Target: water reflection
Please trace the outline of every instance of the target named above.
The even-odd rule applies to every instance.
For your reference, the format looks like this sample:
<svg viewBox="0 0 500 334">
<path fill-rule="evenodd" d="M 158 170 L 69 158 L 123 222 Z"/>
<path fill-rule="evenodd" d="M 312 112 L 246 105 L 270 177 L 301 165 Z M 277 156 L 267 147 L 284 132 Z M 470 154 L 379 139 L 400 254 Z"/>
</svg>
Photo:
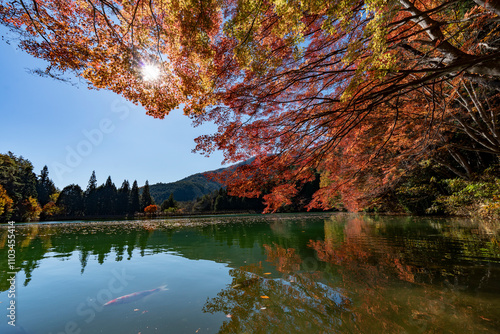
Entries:
<svg viewBox="0 0 500 334">
<path fill-rule="evenodd" d="M 320 216 L 297 216 L 245 217 L 228 220 L 189 220 L 173 223 L 168 221 L 116 222 L 33 225 L 16 226 L 16 265 L 24 274 L 24 286 L 30 285 L 36 271 L 44 271 L 44 259 L 53 258 L 63 261 L 78 261 L 82 277 L 89 263 L 125 262 L 164 253 L 175 254 L 191 260 L 208 260 L 212 263 L 223 263 L 230 267 L 228 283 L 217 293 L 197 297 L 206 300 L 201 311 L 208 315 L 225 315 L 218 333 L 375 333 L 388 332 L 431 333 L 435 332 L 470 333 L 495 332 L 500 326 L 500 230 L 494 225 L 477 225 L 467 221 L 347 215 L 336 215 L 326 218 Z M 0 230 L 0 267 L 7 268 L 7 230 Z M 0 272 L 0 291 L 8 290 L 7 270 Z"/>
<path fill-rule="evenodd" d="M 497 235 L 487 234 L 470 234 L 467 226 L 434 223 L 417 226 L 399 224 L 394 227 L 366 217 L 353 217 L 342 219 L 336 217 L 325 222 L 325 240 L 311 240 L 309 246 L 317 252 L 314 258 L 301 258 L 295 248 L 282 248 L 279 244 L 263 245 L 269 262 L 282 274 L 277 278 L 266 278 L 261 266 L 248 266 L 230 272 L 234 283 L 254 277 L 260 277 L 252 285 L 238 289 L 229 286 L 205 304 L 204 311 L 212 313 L 223 312 L 229 317 L 218 333 L 253 333 L 257 332 L 284 333 L 327 333 L 336 332 L 373 333 L 392 332 L 426 333 L 445 332 L 454 333 L 493 332 L 500 328 L 499 254 Z"/>
<path fill-rule="evenodd" d="M 410 225 L 381 223 L 365 217 L 349 218 L 345 223 L 342 231 L 334 221 L 325 224 L 325 241 L 315 241 L 310 244 L 317 252 L 318 259 L 332 265 L 341 280 L 335 286 L 342 289 L 352 301 L 350 312 L 355 320 L 344 324 L 348 329 L 364 332 L 442 332 L 461 333 L 494 331 L 500 327 L 499 316 L 500 297 L 499 282 L 500 277 L 498 235 L 486 234 L 471 234 L 471 227 L 458 224 L 452 226 L 450 222 Z"/>
<path fill-rule="evenodd" d="M 289 256 L 293 251 L 276 246 L 274 247 L 266 247 L 270 259 L 278 265 L 284 275 L 280 277 L 269 278 L 261 276 L 254 284 L 241 288 L 230 287 L 218 293 L 217 297 L 209 299 L 205 305 L 202 311 L 212 313 L 223 312 L 230 318 L 220 328 L 219 333 L 323 333 L 339 327 L 342 316 L 349 313 L 350 301 L 341 290 L 321 282 L 321 273 L 300 273 L 290 269 L 300 264 L 300 260 L 293 256 Z M 230 271 L 234 283 L 262 274 L 263 268 L 259 266 L 249 266 Z"/>
<path fill-rule="evenodd" d="M 73 253 L 78 253 L 82 275 L 90 259 L 102 265 L 106 261 L 116 261 L 131 260 L 136 249 L 141 257 L 166 252 L 174 252 L 191 259 L 205 259 L 228 263 L 234 266 L 245 263 L 264 259 L 261 249 L 264 244 L 276 242 L 302 249 L 308 242 L 308 236 L 294 234 L 286 238 L 274 234 L 262 216 L 221 221 L 217 219 L 165 221 L 98 222 L 16 225 L 16 267 L 26 275 L 24 286 L 29 284 L 33 272 L 44 258 L 55 257 L 63 261 L 70 259 Z M 0 268 L 7 268 L 7 228 L 0 226 Z M 7 273 L 3 270 L 0 274 L 0 291 L 5 291 L 10 287 L 6 283 Z M 283 225 L 294 223 L 293 219 L 274 218 L 270 220 Z M 255 249 L 255 252 L 240 251 L 244 249 Z M 310 217 L 299 221 L 307 220 L 316 221 Z M 302 228 L 302 224 L 295 227 Z"/>
</svg>

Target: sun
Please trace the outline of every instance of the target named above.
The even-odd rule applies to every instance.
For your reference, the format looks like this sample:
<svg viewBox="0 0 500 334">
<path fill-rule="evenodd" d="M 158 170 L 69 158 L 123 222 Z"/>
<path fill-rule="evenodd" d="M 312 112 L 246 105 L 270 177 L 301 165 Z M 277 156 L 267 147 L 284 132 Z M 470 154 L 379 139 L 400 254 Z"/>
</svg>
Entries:
<svg viewBox="0 0 500 334">
<path fill-rule="evenodd" d="M 158 79 L 160 77 L 161 73 L 160 69 L 158 66 L 151 64 L 147 64 L 142 67 L 141 73 L 142 72 L 143 79 L 146 81 L 154 81 Z"/>
</svg>

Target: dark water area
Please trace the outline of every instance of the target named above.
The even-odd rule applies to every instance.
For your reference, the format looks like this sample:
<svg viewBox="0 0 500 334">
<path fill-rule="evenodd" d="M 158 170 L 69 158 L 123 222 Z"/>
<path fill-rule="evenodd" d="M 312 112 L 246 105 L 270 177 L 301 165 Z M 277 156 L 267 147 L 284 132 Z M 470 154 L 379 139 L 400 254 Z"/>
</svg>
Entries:
<svg viewBox="0 0 500 334">
<path fill-rule="evenodd" d="M 118 333 L 122 334 L 171 333 L 500 333 L 500 224 L 479 225 L 469 220 L 374 216 L 351 214 L 302 214 L 298 215 L 261 215 L 137 221 L 69 222 L 15 225 L 15 262 L 9 262 L 9 226 L 0 226 L 0 333 Z M 15 327 L 8 324 L 9 304 L 15 300 Z M 13 298 L 11 282 L 15 290 Z"/>
</svg>

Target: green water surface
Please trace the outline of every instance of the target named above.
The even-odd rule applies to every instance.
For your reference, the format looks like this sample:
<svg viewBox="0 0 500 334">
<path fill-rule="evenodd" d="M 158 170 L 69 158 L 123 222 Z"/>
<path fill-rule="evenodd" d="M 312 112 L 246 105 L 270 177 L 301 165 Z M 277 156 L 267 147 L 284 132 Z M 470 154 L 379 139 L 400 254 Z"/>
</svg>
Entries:
<svg viewBox="0 0 500 334">
<path fill-rule="evenodd" d="M 47 224 L 15 224 L 15 271 L 8 267 L 8 226 L 0 226 L 0 333 L 68 333 L 117 333 L 121 334 L 172 333 L 500 333 L 500 228 L 494 224 L 476 224 L 469 220 L 371 216 L 348 214 L 304 214 L 300 215 L 264 215 L 140 221 L 87 222 L 58 222 Z M 9 304 L 15 300 L 15 327 L 8 325 Z M 9 295 L 12 271 L 15 277 L 15 298 Z M 122 296 L 121 303 L 103 304 Z"/>
</svg>

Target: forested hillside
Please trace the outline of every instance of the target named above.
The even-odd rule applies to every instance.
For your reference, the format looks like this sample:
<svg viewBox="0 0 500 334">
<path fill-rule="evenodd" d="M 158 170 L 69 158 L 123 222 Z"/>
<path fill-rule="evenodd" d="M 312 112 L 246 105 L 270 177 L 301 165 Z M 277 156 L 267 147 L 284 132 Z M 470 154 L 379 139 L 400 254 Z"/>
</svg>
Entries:
<svg viewBox="0 0 500 334">
<path fill-rule="evenodd" d="M 190 201 L 203 196 L 221 188 L 221 184 L 211 179 L 204 173 L 199 173 L 187 177 L 178 181 L 169 183 L 159 183 L 150 185 L 150 192 L 156 203 L 161 203 L 166 200 L 167 200 L 171 193 L 177 201 Z"/>
</svg>

